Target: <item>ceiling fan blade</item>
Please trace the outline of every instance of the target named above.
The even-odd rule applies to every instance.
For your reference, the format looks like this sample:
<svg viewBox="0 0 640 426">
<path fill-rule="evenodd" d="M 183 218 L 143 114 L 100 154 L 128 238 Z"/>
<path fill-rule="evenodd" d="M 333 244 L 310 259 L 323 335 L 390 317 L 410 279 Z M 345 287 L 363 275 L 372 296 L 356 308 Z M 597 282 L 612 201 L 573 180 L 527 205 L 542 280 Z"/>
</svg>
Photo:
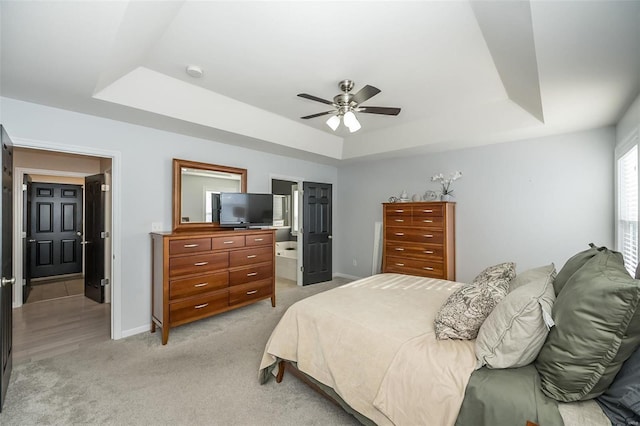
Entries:
<svg viewBox="0 0 640 426">
<path fill-rule="evenodd" d="M 395 116 L 399 114 L 402 108 L 388 107 L 359 107 L 357 112 L 367 113 L 387 115 L 393 115 Z"/>
<path fill-rule="evenodd" d="M 359 91 L 354 95 L 351 101 L 359 104 L 367 100 L 381 92 L 378 88 L 368 85 L 366 85 Z"/>
<path fill-rule="evenodd" d="M 323 103 L 330 105 L 334 105 L 335 104 L 331 101 L 326 100 L 315 96 L 304 93 L 301 93 L 296 96 L 298 96 L 307 99 Z"/>
<path fill-rule="evenodd" d="M 301 119 L 308 119 L 317 117 L 329 114 L 336 113 L 338 112 L 334 110 L 330 111 L 327 111 L 310 115 L 301 117 Z"/>
</svg>

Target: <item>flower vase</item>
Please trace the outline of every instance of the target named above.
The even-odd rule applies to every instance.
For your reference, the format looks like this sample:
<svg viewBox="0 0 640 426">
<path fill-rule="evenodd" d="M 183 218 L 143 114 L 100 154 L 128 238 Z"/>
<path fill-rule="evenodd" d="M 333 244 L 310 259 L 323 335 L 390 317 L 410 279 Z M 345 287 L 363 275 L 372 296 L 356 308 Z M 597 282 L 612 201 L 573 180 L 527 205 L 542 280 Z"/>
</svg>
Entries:
<svg viewBox="0 0 640 426">
<path fill-rule="evenodd" d="M 453 196 L 449 194 L 441 194 L 440 199 L 441 201 L 445 202 L 449 202 L 453 201 Z"/>
</svg>

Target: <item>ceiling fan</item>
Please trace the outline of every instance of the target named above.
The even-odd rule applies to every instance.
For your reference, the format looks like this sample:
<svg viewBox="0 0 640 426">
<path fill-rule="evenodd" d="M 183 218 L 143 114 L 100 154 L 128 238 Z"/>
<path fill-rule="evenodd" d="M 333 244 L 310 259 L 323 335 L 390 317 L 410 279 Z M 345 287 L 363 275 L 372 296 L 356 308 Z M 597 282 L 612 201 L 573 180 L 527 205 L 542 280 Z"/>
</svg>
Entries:
<svg viewBox="0 0 640 426">
<path fill-rule="evenodd" d="M 353 80 L 342 80 L 338 85 L 342 92 L 334 97 L 332 102 L 312 95 L 301 93 L 296 96 L 334 106 L 333 110 L 323 112 L 301 117 L 301 119 L 309 119 L 329 114 L 333 114 L 325 123 L 334 131 L 337 129 L 340 123 L 341 116 L 345 126 L 348 127 L 351 133 L 359 130 L 361 126 L 354 113 L 365 113 L 397 116 L 400 112 L 402 108 L 390 107 L 361 106 L 360 104 L 381 92 L 378 88 L 368 85 L 365 86 L 355 94 L 350 93 L 354 86 Z"/>
</svg>

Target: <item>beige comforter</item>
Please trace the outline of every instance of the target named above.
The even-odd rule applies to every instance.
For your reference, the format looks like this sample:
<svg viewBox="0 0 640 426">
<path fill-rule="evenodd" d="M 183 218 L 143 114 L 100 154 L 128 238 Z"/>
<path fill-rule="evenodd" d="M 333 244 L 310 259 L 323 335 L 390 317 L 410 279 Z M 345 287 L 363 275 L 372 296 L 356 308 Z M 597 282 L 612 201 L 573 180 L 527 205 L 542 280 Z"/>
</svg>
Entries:
<svg viewBox="0 0 640 426">
<path fill-rule="evenodd" d="M 454 282 L 394 274 L 380 274 L 307 298 L 290 307 L 274 330 L 267 344 L 260 367 L 261 371 L 282 359 L 296 362 L 298 369 L 333 389 L 353 408 L 379 425 L 453 425 L 463 400 L 465 387 L 476 364 L 472 341 L 439 341 L 435 339 L 433 323 L 437 310 L 446 299 L 460 284 Z"/>
</svg>

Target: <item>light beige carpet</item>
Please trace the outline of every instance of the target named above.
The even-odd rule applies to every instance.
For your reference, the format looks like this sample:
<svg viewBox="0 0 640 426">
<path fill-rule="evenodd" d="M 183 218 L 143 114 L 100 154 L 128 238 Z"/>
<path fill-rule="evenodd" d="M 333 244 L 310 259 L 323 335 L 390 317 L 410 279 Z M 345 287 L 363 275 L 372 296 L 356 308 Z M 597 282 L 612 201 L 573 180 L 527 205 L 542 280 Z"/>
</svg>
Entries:
<svg viewBox="0 0 640 426">
<path fill-rule="evenodd" d="M 117 341 L 109 341 L 48 359 L 15 365 L 0 421 L 2 425 L 54 424 L 59 425 L 81 424 L 96 425 L 358 425 L 357 421 L 289 374 L 279 385 L 273 380 L 264 385 L 258 384 L 258 368 L 267 339 L 287 307 L 298 300 L 343 284 L 345 279 L 303 287 L 285 286 L 277 289 L 277 308 L 272 308 L 269 300 L 171 330 L 168 345 L 162 346 L 159 332 L 141 334 Z"/>
</svg>

